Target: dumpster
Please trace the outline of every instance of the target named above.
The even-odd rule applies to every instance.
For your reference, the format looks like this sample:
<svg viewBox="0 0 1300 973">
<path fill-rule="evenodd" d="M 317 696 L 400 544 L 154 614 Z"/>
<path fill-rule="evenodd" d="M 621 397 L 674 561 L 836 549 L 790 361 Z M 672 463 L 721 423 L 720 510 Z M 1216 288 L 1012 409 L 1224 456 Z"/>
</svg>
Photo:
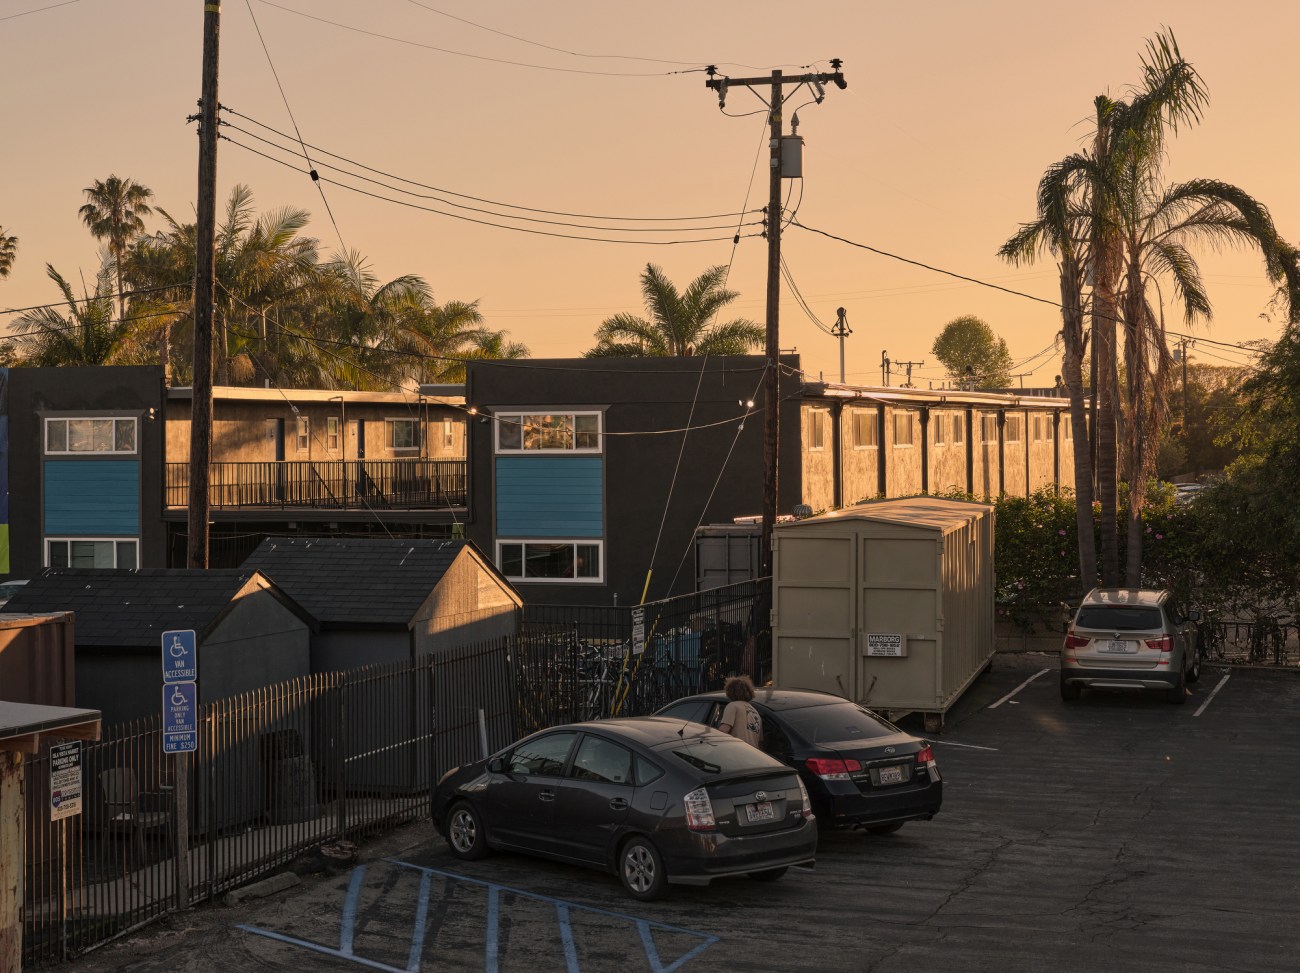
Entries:
<svg viewBox="0 0 1300 973">
<path fill-rule="evenodd" d="M 940 732 L 945 712 L 990 663 L 994 650 L 994 509 L 987 504 L 929 497 L 869 501 L 801 521 L 776 525 L 773 535 L 773 680 L 779 687 L 822 690 L 843 696 L 892 718 L 916 711 L 924 714 L 927 731 Z"/>
</svg>

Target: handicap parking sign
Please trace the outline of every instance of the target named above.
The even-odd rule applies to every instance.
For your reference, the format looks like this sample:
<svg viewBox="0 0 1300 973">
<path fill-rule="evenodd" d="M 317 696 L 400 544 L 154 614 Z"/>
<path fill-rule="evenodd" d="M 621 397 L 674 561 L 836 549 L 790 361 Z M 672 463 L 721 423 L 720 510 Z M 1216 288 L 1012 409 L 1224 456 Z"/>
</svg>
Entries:
<svg viewBox="0 0 1300 973">
<path fill-rule="evenodd" d="M 197 679 L 197 655 L 196 634 L 194 630 L 171 630 L 162 633 L 162 662 L 164 683 L 192 682 Z"/>
<path fill-rule="evenodd" d="M 192 682 L 164 685 L 162 692 L 163 737 L 163 753 L 191 752 L 197 750 L 197 685 Z"/>
</svg>

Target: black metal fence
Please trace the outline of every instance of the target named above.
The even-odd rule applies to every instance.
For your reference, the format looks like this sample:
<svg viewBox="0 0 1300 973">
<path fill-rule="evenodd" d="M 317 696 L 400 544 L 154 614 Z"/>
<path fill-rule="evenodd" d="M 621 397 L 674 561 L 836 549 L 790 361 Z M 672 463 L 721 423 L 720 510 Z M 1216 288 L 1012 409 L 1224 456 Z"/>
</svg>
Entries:
<svg viewBox="0 0 1300 973">
<path fill-rule="evenodd" d="M 200 750 L 180 758 L 164 755 L 158 718 L 107 728 L 101 741 L 84 744 L 82 814 L 51 822 L 48 754 L 27 761 L 24 938 L 24 966 L 48 965 L 76 955 L 176 909 L 180 903 L 195 904 L 289 862 L 315 846 L 365 835 L 427 812 L 430 784 L 446 769 L 509 743 L 516 735 L 517 696 L 511 642 L 501 641 L 393 665 L 306 677 L 200 707 Z M 178 813 L 178 783 L 184 780 L 189 813 Z M 189 853 L 178 855 L 182 833 Z"/>
<path fill-rule="evenodd" d="M 639 606 L 613 607 L 526 605 L 518 659 L 521 731 L 577 720 L 649 714 L 679 696 L 720 688 L 727 676 L 744 672 L 761 685 L 771 672 L 770 615 L 770 580 L 759 579 Z"/>
<path fill-rule="evenodd" d="M 437 509 L 467 505 L 466 461 L 462 459 L 442 460 L 412 458 L 385 460 L 336 460 L 233 462 L 211 463 L 209 497 L 212 507 L 302 507 L 332 509 L 396 508 L 403 509 Z M 188 505 L 190 464 L 171 462 L 166 464 L 166 506 L 181 507 Z"/>
<path fill-rule="evenodd" d="M 1206 660 L 1276 666 L 1300 666 L 1300 627 L 1295 620 L 1284 620 L 1273 618 L 1258 618 L 1250 621 L 1221 619 L 1212 614 L 1198 622 L 1199 641 Z"/>
</svg>

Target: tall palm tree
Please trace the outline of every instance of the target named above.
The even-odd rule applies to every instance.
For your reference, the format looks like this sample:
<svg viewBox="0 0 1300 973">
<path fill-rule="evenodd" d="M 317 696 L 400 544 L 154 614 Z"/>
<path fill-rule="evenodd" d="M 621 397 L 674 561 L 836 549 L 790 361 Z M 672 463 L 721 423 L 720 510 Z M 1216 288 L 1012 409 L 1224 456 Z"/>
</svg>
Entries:
<svg viewBox="0 0 1300 973">
<path fill-rule="evenodd" d="M 13 235 L 6 235 L 3 226 L 0 226 L 0 278 L 9 277 L 17 252 L 18 238 Z"/>
<path fill-rule="evenodd" d="M 1049 168 L 1040 182 L 1038 192 L 1038 220 L 1023 226 L 999 251 L 1000 256 L 1015 264 L 1032 263 L 1039 251 L 1051 252 L 1057 256 L 1062 311 L 1063 379 L 1069 399 L 1074 466 L 1074 480 L 1081 594 L 1096 585 L 1097 563 L 1093 509 L 1093 476 L 1082 368 L 1088 342 L 1085 326 L 1086 303 L 1084 290 L 1089 253 L 1087 216 L 1074 201 L 1079 172 L 1085 170 L 1087 159 L 1073 156 Z"/>
<path fill-rule="evenodd" d="M 96 239 L 106 241 L 115 263 L 119 319 L 125 319 L 125 304 L 123 294 L 123 262 L 128 245 L 145 231 L 144 218 L 154 212 L 147 202 L 153 197 L 152 191 L 143 185 L 110 174 L 106 181 L 95 180 L 84 192 L 87 201 L 79 210 L 80 217 Z"/>
<path fill-rule="evenodd" d="M 95 366 L 113 363 L 128 333 L 128 326 L 115 316 L 113 301 L 113 262 L 108 260 L 103 263 L 97 276 L 93 292 L 87 289 L 81 299 L 76 298 L 68 281 L 51 265 L 47 264 L 47 276 L 55 283 L 68 307 L 66 314 L 54 307 L 44 307 L 21 315 L 13 323 L 15 332 L 12 338 L 17 355 L 23 363 L 33 366 L 51 366 L 74 365 Z"/>
<path fill-rule="evenodd" d="M 621 313 L 605 319 L 596 331 L 597 345 L 586 353 L 587 357 L 615 356 L 624 357 L 745 354 L 765 341 L 765 329 L 749 319 L 737 318 L 718 324 L 710 323 L 716 314 L 740 295 L 724 286 L 728 268 L 722 265 L 711 267 L 689 284 L 681 293 L 659 266 L 648 264 L 641 277 L 641 288 L 649 318 Z"/>
</svg>

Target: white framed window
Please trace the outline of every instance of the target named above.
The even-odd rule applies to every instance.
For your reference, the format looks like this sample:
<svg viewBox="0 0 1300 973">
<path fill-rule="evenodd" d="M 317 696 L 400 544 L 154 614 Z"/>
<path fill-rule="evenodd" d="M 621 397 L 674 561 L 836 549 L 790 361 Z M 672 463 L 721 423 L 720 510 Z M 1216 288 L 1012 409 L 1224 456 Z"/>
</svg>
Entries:
<svg viewBox="0 0 1300 973">
<path fill-rule="evenodd" d="M 134 538 L 45 538 L 45 566 L 55 568 L 113 568 L 134 569 L 139 566 L 138 549 L 138 540 Z"/>
<path fill-rule="evenodd" d="M 998 438 L 997 423 L 997 415 L 985 413 L 981 415 L 981 442 L 985 444 L 992 443 L 996 443 Z"/>
<path fill-rule="evenodd" d="M 808 414 L 808 450 L 823 450 L 825 446 L 825 429 L 827 414 L 825 410 L 819 409 L 809 409 Z"/>
<path fill-rule="evenodd" d="M 1055 440 L 1055 418 L 1051 415 L 1043 415 L 1044 435 L 1044 440 L 1049 442 Z"/>
<path fill-rule="evenodd" d="M 394 450 L 418 450 L 420 446 L 420 432 L 418 419 L 412 418 L 394 418 L 386 420 L 388 431 L 388 446 Z"/>
<path fill-rule="evenodd" d="M 454 424 L 452 419 L 448 418 L 443 421 L 443 444 L 444 448 L 451 448 L 454 444 Z"/>
<path fill-rule="evenodd" d="M 496 446 L 498 452 L 578 452 L 595 453 L 601 451 L 602 412 L 503 412 L 495 414 Z"/>
<path fill-rule="evenodd" d="M 930 421 L 933 441 L 936 446 L 942 446 L 946 444 L 945 431 L 945 426 L 947 417 L 941 413 L 932 413 Z"/>
<path fill-rule="evenodd" d="M 915 417 L 912 412 L 904 411 L 895 411 L 893 415 L 894 447 L 910 447 L 914 445 L 914 431 Z"/>
<path fill-rule="evenodd" d="M 336 451 L 339 449 L 340 435 L 340 427 L 339 418 L 334 416 L 330 416 L 326 418 L 326 448 L 332 451 Z"/>
<path fill-rule="evenodd" d="M 964 443 L 965 437 L 965 418 L 964 414 L 957 414 L 952 417 L 952 441 L 954 445 Z"/>
<path fill-rule="evenodd" d="M 1063 431 L 1063 439 L 1067 441 L 1072 441 L 1072 421 L 1068 420 L 1062 423 Z"/>
<path fill-rule="evenodd" d="M 851 417 L 854 449 L 876 448 L 878 444 L 877 427 L 877 414 L 873 411 L 852 410 Z"/>
<path fill-rule="evenodd" d="M 1022 417 L 1018 415 L 1009 415 L 1005 417 L 1004 430 L 1005 441 L 1019 443 L 1022 438 Z"/>
<path fill-rule="evenodd" d="M 46 418 L 45 423 L 45 451 L 47 455 L 62 455 L 86 453 L 102 453 L 133 454 L 137 453 L 137 434 L 138 420 L 134 417 L 87 417 L 83 418 Z"/>
<path fill-rule="evenodd" d="M 296 425 L 295 445 L 298 452 L 307 452 L 310 448 L 310 428 L 309 417 L 303 416 L 297 416 Z"/>
<path fill-rule="evenodd" d="M 1043 439 L 1043 417 L 1039 415 L 1033 415 L 1031 419 L 1032 440 L 1035 442 L 1041 442 Z"/>
<path fill-rule="evenodd" d="M 498 568 L 509 580 L 521 582 L 575 583 L 599 583 L 603 581 L 603 542 L 590 540 L 497 540 L 496 547 Z"/>
</svg>

